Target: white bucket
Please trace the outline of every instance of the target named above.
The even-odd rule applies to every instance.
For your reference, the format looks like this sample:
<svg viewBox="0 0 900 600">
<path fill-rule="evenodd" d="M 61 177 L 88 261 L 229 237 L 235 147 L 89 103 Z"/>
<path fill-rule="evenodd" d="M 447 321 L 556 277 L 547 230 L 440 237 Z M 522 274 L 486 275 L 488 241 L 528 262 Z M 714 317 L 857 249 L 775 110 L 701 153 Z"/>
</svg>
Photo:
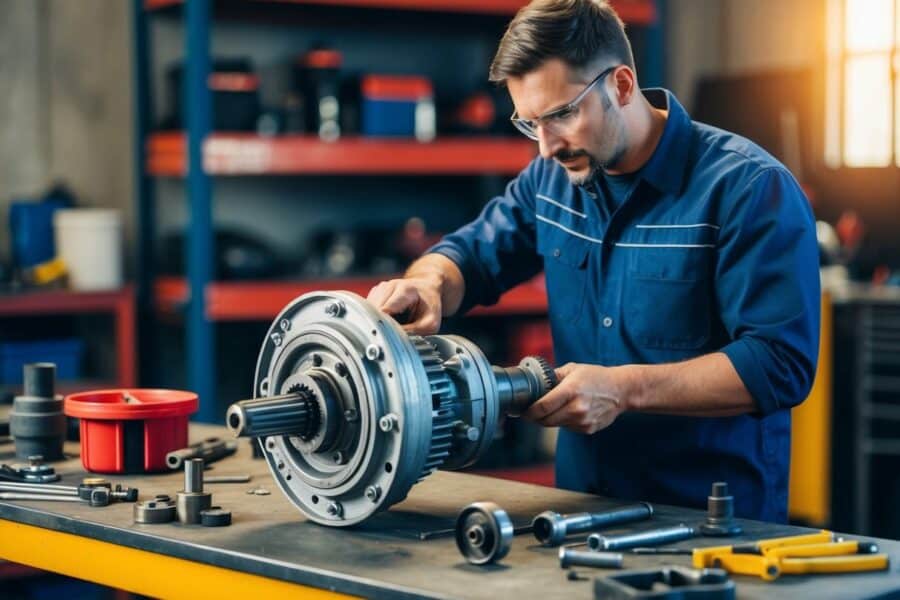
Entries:
<svg viewBox="0 0 900 600">
<path fill-rule="evenodd" d="M 68 270 L 70 287 L 75 290 L 92 291 L 117 289 L 122 286 L 122 221 L 119 211 L 112 209 L 86 208 L 56 210 L 54 214 L 54 225 L 56 253 L 65 263 Z"/>
</svg>

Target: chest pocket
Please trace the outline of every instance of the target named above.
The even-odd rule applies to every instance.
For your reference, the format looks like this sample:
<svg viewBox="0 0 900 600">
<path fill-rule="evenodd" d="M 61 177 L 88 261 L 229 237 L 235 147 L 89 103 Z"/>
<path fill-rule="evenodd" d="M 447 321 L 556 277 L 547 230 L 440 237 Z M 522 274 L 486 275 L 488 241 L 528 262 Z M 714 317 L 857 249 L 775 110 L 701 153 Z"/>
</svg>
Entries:
<svg viewBox="0 0 900 600">
<path fill-rule="evenodd" d="M 588 262 L 593 243 L 566 232 L 552 225 L 539 221 L 537 231 L 537 250 L 543 256 L 550 316 L 557 319 L 565 319 L 571 322 L 579 318 L 583 309 L 588 277 Z"/>
<path fill-rule="evenodd" d="M 713 304 L 712 260 L 714 248 L 628 248 L 631 253 L 623 295 L 623 311 L 625 330 L 638 344 L 647 348 L 693 350 L 702 348 L 710 339 Z"/>
</svg>

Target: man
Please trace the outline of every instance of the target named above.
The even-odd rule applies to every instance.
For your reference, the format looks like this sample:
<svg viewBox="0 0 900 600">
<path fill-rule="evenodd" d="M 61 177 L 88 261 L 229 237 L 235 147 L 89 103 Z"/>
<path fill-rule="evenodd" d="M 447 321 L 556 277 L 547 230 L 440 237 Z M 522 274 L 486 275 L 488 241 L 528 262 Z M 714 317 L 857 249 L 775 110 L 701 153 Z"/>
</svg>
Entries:
<svg viewBox="0 0 900 600">
<path fill-rule="evenodd" d="M 510 24 L 491 67 L 491 80 L 506 84 L 515 107 L 514 124 L 539 143 L 540 155 L 472 222 L 450 235 L 412 265 L 404 278 L 381 283 L 370 291 L 369 299 L 388 314 L 411 313 L 410 332 L 437 332 L 442 316 L 465 312 L 474 305 L 494 303 L 503 292 L 544 269 L 552 330 L 560 383 L 524 415 L 546 426 L 560 426 L 555 471 L 559 487 L 629 499 L 638 499 L 703 508 L 713 481 L 729 481 L 738 516 L 786 522 L 791 410 L 811 388 L 817 358 L 819 313 L 818 253 L 811 210 L 797 182 L 777 160 L 746 139 L 693 121 L 668 90 L 639 90 L 630 46 L 618 16 L 602 0 L 536 0 L 521 10 Z"/>
</svg>

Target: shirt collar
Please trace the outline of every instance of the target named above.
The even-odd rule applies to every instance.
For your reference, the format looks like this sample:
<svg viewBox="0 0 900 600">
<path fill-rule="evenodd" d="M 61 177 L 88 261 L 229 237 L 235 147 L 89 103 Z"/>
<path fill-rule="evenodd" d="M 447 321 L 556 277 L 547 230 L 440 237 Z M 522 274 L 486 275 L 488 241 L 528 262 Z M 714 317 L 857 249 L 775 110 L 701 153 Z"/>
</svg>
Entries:
<svg viewBox="0 0 900 600">
<path fill-rule="evenodd" d="M 649 103 L 656 108 L 668 110 L 668 115 L 664 130 L 659 142 L 649 160 L 639 171 L 640 177 L 660 191 L 665 192 L 678 193 L 681 189 L 687 167 L 689 153 L 691 132 L 691 119 L 684 108 L 669 90 L 661 88 L 650 88 L 641 90 Z"/>
</svg>

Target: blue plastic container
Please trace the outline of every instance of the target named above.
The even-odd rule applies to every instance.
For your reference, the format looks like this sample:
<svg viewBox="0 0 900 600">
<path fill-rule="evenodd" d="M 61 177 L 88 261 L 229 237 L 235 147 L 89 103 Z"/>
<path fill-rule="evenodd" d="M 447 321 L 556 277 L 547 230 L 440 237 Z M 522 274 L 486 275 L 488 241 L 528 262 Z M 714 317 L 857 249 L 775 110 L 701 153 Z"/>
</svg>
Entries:
<svg viewBox="0 0 900 600">
<path fill-rule="evenodd" d="M 362 135 L 374 137 L 415 137 L 422 140 L 433 139 L 435 126 L 431 82 L 421 77 L 369 75 L 364 78 L 361 85 L 362 99 Z"/>
<path fill-rule="evenodd" d="M 56 364 L 56 379 L 61 380 L 73 380 L 81 377 L 81 364 L 84 351 L 84 342 L 78 338 L 21 342 L 0 342 L 0 384 L 19 386 L 23 383 L 23 368 L 25 364 L 37 362 L 49 362 Z"/>
<path fill-rule="evenodd" d="M 13 264 L 20 268 L 28 268 L 50 260 L 55 257 L 55 250 L 53 224 L 53 212 L 68 205 L 67 198 L 52 195 L 39 202 L 29 201 L 15 201 L 11 203 L 9 211 L 9 224 Z"/>
</svg>

